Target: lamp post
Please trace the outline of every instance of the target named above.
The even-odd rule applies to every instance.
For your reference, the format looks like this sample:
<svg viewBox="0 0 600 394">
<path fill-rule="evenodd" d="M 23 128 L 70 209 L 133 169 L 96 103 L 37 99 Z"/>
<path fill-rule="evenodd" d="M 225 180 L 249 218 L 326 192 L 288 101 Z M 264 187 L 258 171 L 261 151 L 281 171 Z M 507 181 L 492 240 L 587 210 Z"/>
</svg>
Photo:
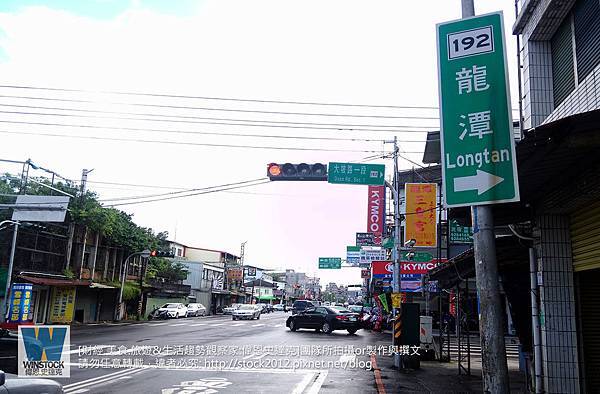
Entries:
<svg viewBox="0 0 600 394">
<path fill-rule="evenodd" d="M 131 257 L 139 255 L 144 258 L 149 258 L 151 251 L 146 249 L 142 251 L 130 254 L 125 260 L 124 263 L 123 275 L 121 280 L 121 284 L 117 306 L 117 309 L 115 315 L 115 320 L 122 320 L 121 307 L 123 294 L 123 290 L 127 273 L 127 266 L 128 262 Z"/>
<path fill-rule="evenodd" d="M 2 322 L 6 321 L 6 313 L 8 305 L 8 300 L 10 293 L 11 280 L 13 267 L 16 244 L 19 222 L 11 220 L 7 220 L 0 222 L 0 227 L 5 224 L 9 223 L 14 225 L 13 236 L 8 268 L 7 271 L 5 292 L 4 293 L 4 298 L 2 306 Z"/>
</svg>

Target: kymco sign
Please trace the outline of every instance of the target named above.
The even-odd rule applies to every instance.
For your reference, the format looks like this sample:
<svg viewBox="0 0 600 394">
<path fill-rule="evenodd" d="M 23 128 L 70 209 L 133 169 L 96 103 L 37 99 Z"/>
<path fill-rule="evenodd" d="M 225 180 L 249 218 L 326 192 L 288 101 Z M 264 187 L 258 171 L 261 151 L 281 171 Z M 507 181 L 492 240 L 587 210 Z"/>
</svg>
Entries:
<svg viewBox="0 0 600 394">
<path fill-rule="evenodd" d="M 385 186 L 368 186 L 368 217 L 367 232 L 374 233 L 374 245 L 381 245 L 382 241 L 382 234 L 384 230 L 385 216 Z"/>
</svg>

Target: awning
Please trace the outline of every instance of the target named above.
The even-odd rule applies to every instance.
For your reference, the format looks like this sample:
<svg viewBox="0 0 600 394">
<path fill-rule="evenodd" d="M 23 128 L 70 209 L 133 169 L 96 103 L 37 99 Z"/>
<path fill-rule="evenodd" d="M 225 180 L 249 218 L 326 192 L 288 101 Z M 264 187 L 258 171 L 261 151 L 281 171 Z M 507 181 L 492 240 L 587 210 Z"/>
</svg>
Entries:
<svg viewBox="0 0 600 394">
<path fill-rule="evenodd" d="M 449 289 L 455 286 L 462 281 L 475 276 L 474 248 L 471 248 L 466 251 L 454 257 L 444 264 L 442 264 L 429 272 L 429 280 L 434 280 L 438 281 L 438 287 L 445 289 Z M 529 261 L 528 248 L 522 244 L 514 236 L 496 237 L 496 252 L 499 272 L 510 270 L 512 266 L 519 264 L 527 266 Z"/>
<path fill-rule="evenodd" d="M 90 286 L 91 282 L 89 281 L 84 281 L 72 279 L 52 278 L 38 277 L 27 275 L 21 275 L 18 277 L 34 284 L 40 285 L 51 286 Z"/>
<path fill-rule="evenodd" d="M 276 298 L 272 296 L 261 296 L 257 298 L 260 300 L 275 300 Z"/>
</svg>

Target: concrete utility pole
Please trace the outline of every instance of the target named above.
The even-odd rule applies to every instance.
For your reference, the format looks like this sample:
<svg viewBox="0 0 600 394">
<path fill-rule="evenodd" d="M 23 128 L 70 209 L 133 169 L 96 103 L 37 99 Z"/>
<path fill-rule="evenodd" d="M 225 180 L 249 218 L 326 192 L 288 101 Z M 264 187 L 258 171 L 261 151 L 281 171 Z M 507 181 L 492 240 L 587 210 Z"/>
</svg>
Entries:
<svg viewBox="0 0 600 394">
<path fill-rule="evenodd" d="M 393 293 L 400 293 L 401 289 L 400 260 L 400 209 L 398 177 L 398 152 L 397 137 L 392 141 L 386 141 L 386 143 L 394 143 L 393 164 L 394 172 L 392 186 L 386 181 L 386 186 L 391 189 L 392 195 L 394 202 L 394 246 L 392 250 L 392 259 L 394 266 L 394 270 L 392 280 Z M 401 303 L 399 308 L 392 308 L 394 320 L 393 328 L 392 343 L 393 346 L 400 346 L 401 326 L 402 310 Z M 402 357 L 400 352 L 394 352 L 394 366 L 400 370 L 402 363 Z"/>
<path fill-rule="evenodd" d="M 1 318 L 3 322 L 7 321 L 8 310 L 9 306 L 9 301 L 11 285 L 11 280 L 14 262 L 15 251 L 16 247 L 18 228 L 20 224 L 18 221 L 7 220 L 0 222 L 0 226 L 6 223 L 10 223 L 14 225 L 12 243 L 10 254 L 6 280 L 6 285 L 4 293 L 4 297 L 2 307 L 2 314 Z"/>
<path fill-rule="evenodd" d="M 498 271 L 496 256 L 494 228 L 492 207 L 489 205 L 471 207 L 474 244 L 474 254 L 477 286 L 480 303 L 480 316 L 479 325 L 482 353 L 482 364 L 483 386 L 484 392 L 503 394 L 509 392 L 509 384 L 502 316 L 500 301 Z M 475 16 L 474 5 L 474 0 L 461 0 L 463 18 Z"/>
</svg>

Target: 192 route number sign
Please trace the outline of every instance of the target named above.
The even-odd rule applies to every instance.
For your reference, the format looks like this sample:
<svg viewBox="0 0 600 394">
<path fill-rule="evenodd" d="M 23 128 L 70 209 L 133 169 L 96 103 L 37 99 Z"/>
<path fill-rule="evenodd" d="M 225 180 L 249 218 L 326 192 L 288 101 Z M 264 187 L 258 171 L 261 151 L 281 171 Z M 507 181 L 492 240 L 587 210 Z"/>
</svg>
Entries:
<svg viewBox="0 0 600 394">
<path fill-rule="evenodd" d="M 442 175 L 446 207 L 457 207 L 519 201 L 519 194 L 515 152 L 502 19 L 502 13 L 494 13 L 445 23 L 437 24 L 438 60 L 440 100 Z"/>
</svg>

